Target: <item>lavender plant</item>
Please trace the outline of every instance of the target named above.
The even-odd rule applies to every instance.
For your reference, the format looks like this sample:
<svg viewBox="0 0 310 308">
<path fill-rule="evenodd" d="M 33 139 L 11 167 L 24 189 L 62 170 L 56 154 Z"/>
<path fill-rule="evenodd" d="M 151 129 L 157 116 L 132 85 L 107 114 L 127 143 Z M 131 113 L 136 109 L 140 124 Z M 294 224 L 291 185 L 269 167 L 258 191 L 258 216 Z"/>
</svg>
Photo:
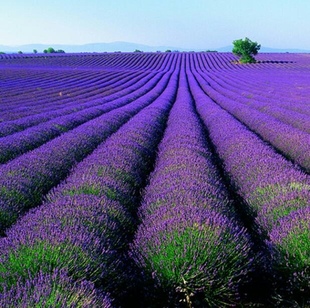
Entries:
<svg viewBox="0 0 310 308">
<path fill-rule="evenodd" d="M 70 279 L 64 272 L 56 271 L 50 274 L 45 274 L 41 272 L 33 278 L 29 278 L 26 282 L 22 281 L 18 282 L 15 287 L 0 294 L 0 303 L 1 307 L 13 308 L 42 307 L 56 307 L 60 308 L 71 307 L 76 307 L 87 308 L 85 307 L 108 308 L 113 307 L 113 306 L 107 294 L 102 294 L 95 289 L 93 284 L 84 280 L 77 282 Z"/>
<path fill-rule="evenodd" d="M 275 245 L 270 237 L 273 232 L 284 232 L 284 228 L 278 229 L 287 218 L 294 214 L 307 208 L 310 200 L 309 177 L 281 156 L 234 118 L 216 104 L 202 91 L 203 82 L 193 69 L 195 78 L 191 77 L 190 81 L 192 92 L 196 100 L 197 108 L 210 133 L 211 138 L 221 158 L 233 184 L 247 203 L 249 214 L 254 217 L 262 236 L 268 243 L 271 239 L 271 251 L 270 260 L 274 273 L 275 281 L 285 285 L 284 289 L 292 289 L 296 291 L 301 284 L 306 291 L 302 293 L 307 296 L 309 288 L 308 281 L 309 275 L 304 273 L 309 271 L 307 242 L 303 228 L 292 228 L 293 232 L 291 237 L 284 236 L 287 242 L 279 242 Z M 303 256 L 298 260 L 293 257 L 288 247 L 295 247 L 299 246 L 299 254 Z M 285 259 L 287 271 L 280 270 L 279 264 L 283 264 Z M 302 281 L 298 284 L 294 283 L 296 276 Z M 278 278 L 284 275 L 283 282 Z M 282 251 L 279 255 L 276 251 Z M 283 257 L 287 254 L 291 257 Z M 300 301 L 304 299 L 297 297 Z"/>
<path fill-rule="evenodd" d="M 66 271 L 73 281 L 86 280 L 105 290 L 109 290 L 120 299 L 126 291 L 122 280 L 133 282 L 135 277 L 128 278 L 128 265 L 124 259 L 124 254 L 135 229 L 136 221 L 134 213 L 135 202 L 139 201 L 138 197 L 139 191 L 144 184 L 144 176 L 151 167 L 156 148 L 165 126 L 165 121 L 173 100 L 178 72 L 173 65 L 171 73 L 166 75 L 173 86 L 168 88 L 161 94 L 160 98 L 133 117 L 118 131 L 103 143 L 74 170 L 68 179 L 64 182 L 47 197 L 49 201 L 25 215 L 20 221 L 7 231 L 7 237 L 0 242 L 1 249 L 0 284 L 3 292 L 13 292 L 21 282 L 25 283 L 40 274 L 49 275 L 55 270 L 60 271 Z M 48 294 L 41 300 L 50 300 Z"/>
<path fill-rule="evenodd" d="M 235 65 L 232 53 L 172 53 L 63 54 L 45 55 L 7 54 L 0 57 L 1 100 L 0 105 L 0 142 L 5 164 L 0 167 L 0 233 L 6 237 L 0 238 L 0 305 L 9 305 L 92 306 L 100 305 L 158 307 L 169 306 L 262 306 L 259 296 L 252 303 L 244 292 L 265 285 L 272 295 L 263 302 L 268 306 L 309 306 L 309 212 L 310 186 L 308 170 L 309 56 L 302 54 L 258 54 L 256 65 Z M 253 265 L 265 266 L 269 274 L 252 272 Z M 242 223 L 250 227 L 255 240 L 253 246 Z M 256 258 L 252 250 L 262 249 L 262 258 Z M 168 114 L 173 103 L 164 137 L 161 141 Z M 234 208 L 236 200 L 242 201 L 238 207 L 238 216 Z M 129 256 L 126 250 L 135 234 Z M 132 260 L 138 265 L 141 273 L 136 272 Z M 225 183 L 229 183 L 232 194 L 228 194 Z M 108 110 L 107 115 L 89 120 Z M 28 208 L 39 206 L 44 198 L 44 204 L 28 212 Z M 149 178 L 157 154 L 154 171 Z M 178 84 L 179 69 L 183 72 Z M 260 279 L 248 281 L 254 275 Z M 142 206 L 137 212 L 143 194 Z M 107 291 L 110 299 L 104 300 Z"/>
<path fill-rule="evenodd" d="M 0 115 L 7 120 L 0 122 L 0 136 L 3 137 L 56 118 L 82 110 L 93 107 L 102 105 L 126 95 L 136 90 L 149 80 L 152 75 L 148 76 L 148 78 L 144 77 L 145 74 L 133 75 L 129 73 L 129 77 L 116 75 L 115 79 L 120 77 L 120 81 L 115 82 L 115 80 L 101 84 L 101 83 L 90 84 L 86 83 L 84 91 L 85 93 L 79 93 L 76 89 L 73 96 L 73 98 L 69 96 L 70 100 L 67 104 L 63 98 L 61 106 L 55 106 L 55 102 L 49 107 L 49 102 L 54 100 L 47 95 L 45 90 L 45 96 L 41 99 L 37 98 L 32 105 L 28 106 L 27 110 L 31 110 L 29 115 L 25 115 L 24 108 L 21 112 L 17 107 L 12 110 L 5 110 L 5 114 Z M 97 89 L 92 91 L 88 88 L 96 89 L 96 87 L 109 87 L 111 82 L 116 93 L 110 93 L 111 89 L 106 96 L 102 96 L 106 93 L 99 92 L 99 94 Z M 15 120 L 8 121 L 7 114 L 12 114 L 14 112 Z M 26 103 L 24 98 L 21 102 L 25 107 Z M 7 104 L 7 108 L 11 105 Z M 77 83 L 81 81 L 78 79 Z M 34 115 L 34 108 L 36 112 Z"/>
<path fill-rule="evenodd" d="M 12 159 L 39 146 L 64 133 L 75 128 L 80 125 L 100 116 L 105 113 L 121 107 L 131 102 L 149 91 L 154 86 L 153 79 L 151 83 L 146 83 L 142 89 L 134 91 L 129 95 L 120 99 L 115 100 L 101 106 L 96 106 L 70 115 L 57 117 L 56 119 L 37 125 L 26 130 L 0 139 L 0 164 Z"/>
<path fill-rule="evenodd" d="M 159 75 L 155 80 L 154 89 L 138 99 L 136 99 L 134 104 L 128 104 L 121 108 L 117 108 L 111 112 L 103 115 L 86 123 L 67 133 L 62 135 L 55 139 L 9 163 L 0 167 L 0 171 L 2 174 L 0 181 L 1 185 L 0 204 L 0 233 L 9 226 L 24 212 L 29 208 L 38 205 L 41 201 L 43 196 L 47 191 L 60 182 L 67 174 L 76 161 L 80 161 L 111 134 L 140 110 L 151 103 L 163 90 L 167 84 L 168 76 L 166 75 L 161 80 Z"/>
<path fill-rule="evenodd" d="M 250 242 L 244 229 L 238 226 L 232 218 L 236 216 L 227 196 L 225 188 L 221 183 L 220 177 L 215 167 L 199 121 L 194 111 L 186 80 L 183 63 L 180 79 L 177 98 L 170 115 L 164 137 L 160 145 L 158 157 L 154 171 L 150 178 L 150 182 L 146 189 L 142 205 L 139 211 L 142 223 L 137 232 L 131 248 L 132 255 L 146 277 L 154 282 L 154 286 L 158 291 L 154 298 L 149 294 L 154 301 L 164 306 L 177 304 L 179 301 L 188 307 L 197 304 L 207 306 L 222 306 L 231 304 L 239 300 L 239 284 L 242 278 L 245 278 L 251 267 Z"/>
</svg>

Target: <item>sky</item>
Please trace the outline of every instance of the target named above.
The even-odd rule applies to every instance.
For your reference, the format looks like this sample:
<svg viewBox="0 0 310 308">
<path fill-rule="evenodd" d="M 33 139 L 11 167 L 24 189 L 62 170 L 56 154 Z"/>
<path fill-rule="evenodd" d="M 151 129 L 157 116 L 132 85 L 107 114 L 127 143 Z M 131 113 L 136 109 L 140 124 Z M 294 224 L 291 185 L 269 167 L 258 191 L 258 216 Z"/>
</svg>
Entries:
<svg viewBox="0 0 310 308">
<path fill-rule="evenodd" d="M 121 41 L 157 46 L 173 46 L 181 48 L 204 49 L 218 48 L 232 45 L 233 40 L 247 37 L 265 47 L 310 49 L 310 37 L 308 33 L 310 26 L 310 0 L 304 0 L 137 0 L 3 0 L 0 9 L 0 45 L 16 46 L 26 44 L 72 44 L 77 45 L 91 43 L 101 43 Z"/>
</svg>

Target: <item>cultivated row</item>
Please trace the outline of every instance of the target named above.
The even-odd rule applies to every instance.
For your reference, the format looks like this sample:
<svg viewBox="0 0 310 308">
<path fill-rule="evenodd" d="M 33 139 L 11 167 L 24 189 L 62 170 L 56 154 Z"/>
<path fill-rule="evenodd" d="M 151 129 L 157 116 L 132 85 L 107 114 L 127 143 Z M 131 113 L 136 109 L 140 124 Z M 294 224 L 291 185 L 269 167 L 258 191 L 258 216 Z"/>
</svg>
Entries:
<svg viewBox="0 0 310 308">
<path fill-rule="evenodd" d="M 114 132 L 140 110 L 152 102 L 160 95 L 167 85 L 169 78 L 169 74 L 165 74 L 151 90 L 131 103 L 87 122 L 39 147 L 0 167 L 1 176 L 0 183 L 1 187 L 0 206 L 0 229 L 2 233 L 5 228 L 11 225 L 27 208 L 35 206 L 39 204 L 44 194 L 66 176 L 73 165 L 82 159 L 96 148 L 96 146 Z"/>
<path fill-rule="evenodd" d="M 2 93 L 0 123 L 0 243 L 0 306 L 8 307 L 39 306 L 100 307 L 209 307 L 271 305 L 305 307 L 309 304 L 310 199 L 308 110 L 307 87 L 309 61 L 305 55 L 260 55 L 260 62 L 253 65 L 239 65 L 232 53 L 133 53 L 62 55 L 4 55 L 0 60 Z"/>
<path fill-rule="evenodd" d="M 309 291 L 309 241 L 305 240 L 309 235 L 310 177 L 301 171 L 275 151 L 241 123 L 216 104 L 211 98 L 206 95 L 205 82 L 197 72 L 193 71 L 190 80 L 190 84 L 197 108 L 210 134 L 211 139 L 222 161 L 232 184 L 246 202 L 248 215 L 254 217 L 256 224 L 253 228 L 264 238 L 270 249 L 270 258 L 271 266 L 275 280 L 279 282 L 280 288 L 283 282 L 285 286 L 284 289 L 286 293 L 298 294 L 297 298 L 306 298 Z"/>
<path fill-rule="evenodd" d="M 126 249 L 138 223 L 136 213 L 139 202 L 139 192 L 143 187 L 153 164 L 157 146 L 165 128 L 167 117 L 175 96 L 178 77 L 178 66 L 175 62 L 173 72 L 169 73 L 169 80 L 166 88 L 154 102 L 134 116 L 114 134 L 113 134 L 71 172 L 70 176 L 47 196 L 48 201 L 25 216 L 7 232 L 7 237 L 0 242 L 1 248 L 0 285 L 2 289 L 0 300 L 6 304 L 15 300 L 21 300 L 21 294 L 17 291 L 21 284 L 31 289 L 38 287 L 40 293 L 42 280 L 49 285 L 52 277 L 61 295 L 66 299 L 65 295 L 80 291 L 79 298 L 81 307 L 87 307 L 86 299 L 91 294 L 88 305 L 92 307 L 106 307 L 99 305 L 109 300 L 103 295 L 97 299 L 101 289 L 108 290 L 119 300 L 127 294 L 131 284 L 135 282 L 135 277 L 131 277 L 126 260 Z M 22 299 L 28 304 L 33 302 L 34 294 L 28 291 Z M 49 299 L 50 288 L 45 293 L 41 294 L 43 303 Z M 32 260 L 26 263 L 21 262 L 23 259 Z M 63 272 L 71 277 L 63 278 Z M 13 266 L 20 261 L 21 267 Z M 9 293 L 13 298 L 4 298 Z M 50 299 L 54 305 L 58 302 Z"/>
<path fill-rule="evenodd" d="M 188 307 L 197 305 L 214 307 L 227 305 L 238 302 L 241 281 L 246 279 L 247 275 L 251 269 L 250 242 L 245 230 L 236 224 L 236 216 L 232 205 L 229 201 L 227 193 L 215 166 L 201 126 L 193 107 L 193 102 L 187 84 L 183 61 L 176 101 L 169 117 L 167 128 L 159 149 L 155 167 L 145 191 L 139 215 L 142 222 L 136 234 L 131 250 L 132 256 L 142 271 L 144 279 L 153 281 L 153 288 L 144 290 L 151 303 L 156 302 L 158 306 L 177 305 L 181 302 Z"/>
<path fill-rule="evenodd" d="M 4 163 L 16 157 L 41 145 L 69 130 L 73 129 L 82 124 L 116 108 L 126 105 L 149 92 L 160 79 L 163 76 L 159 74 L 155 76 L 148 76 L 139 80 L 134 79 L 134 84 L 116 95 L 114 95 L 117 99 L 113 99 L 113 95 L 108 96 L 99 104 L 99 102 L 93 107 L 67 115 L 61 116 L 51 120 L 24 130 L 24 131 L 10 135 L 4 138 L 0 138 L 0 163 Z"/>
<path fill-rule="evenodd" d="M 255 132 L 261 136 L 264 140 L 269 142 L 286 156 L 304 168 L 308 172 L 310 172 L 310 134 L 292 126 L 284 123 L 269 115 L 256 109 L 240 103 L 225 96 L 220 93 L 207 84 L 208 76 L 202 75 L 204 80 L 201 85 L 205 92 L 218 104 L 224 108 Z"/>
</svg>

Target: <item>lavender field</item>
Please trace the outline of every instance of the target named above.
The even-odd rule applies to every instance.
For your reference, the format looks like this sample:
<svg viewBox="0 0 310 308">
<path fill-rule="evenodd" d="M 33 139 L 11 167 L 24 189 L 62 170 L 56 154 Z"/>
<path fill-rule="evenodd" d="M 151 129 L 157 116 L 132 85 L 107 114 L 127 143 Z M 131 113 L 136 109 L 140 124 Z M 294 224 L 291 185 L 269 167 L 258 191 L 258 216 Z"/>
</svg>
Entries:
<svg viewBox="0 0 310 308">
<path fill-rule="evenodd" d="M 233 53 L 135 53 L 69 54 L 0 54 L 0 307 L 310 307 L 310 54 L 258 54 L 256 64 L 237 64 Z"/>
</svg>

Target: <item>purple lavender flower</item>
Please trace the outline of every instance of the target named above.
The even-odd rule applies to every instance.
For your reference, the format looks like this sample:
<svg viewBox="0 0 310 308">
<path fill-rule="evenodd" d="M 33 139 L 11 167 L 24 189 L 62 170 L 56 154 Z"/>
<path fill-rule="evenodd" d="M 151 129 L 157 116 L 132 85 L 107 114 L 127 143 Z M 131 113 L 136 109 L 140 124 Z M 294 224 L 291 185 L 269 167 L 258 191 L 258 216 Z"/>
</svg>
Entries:
<svg viewBox="0 0 310 308">
<path fill-rule="evenodd" d="M 133 104 L 129 104 L 120 108 L 116 108 L 112 111 L 88 122 L 66 133 L 36 149 L 0 167 L 0 171 L 2 175 L 0 181 L 1 188 L 0 201 L 0 232 L 12 224 L 27 208 L 37 206 L 41 201 L 43 196 L 47 191 L 60 182 L 68 173 L 70 169 L 76 162 L 80 161 L 111 134 L 140 110 L 154 101 L 165 88 L 169 79 L 169 75 L 157 76 L 152 80 L 154 88 L 148 92 L 147 88 L 140 90 L 148 93 L 137 97 Z"/>
<path fill-rule="evenodd" d="M 121 298 L 126 291 L 122 291 L 120 286 L 124 286 L 123 280 L 128 281 L 134 278 L 128 278 L 130 272 L 126 267 L 124 256 L 127 247 L 136 227 L 136 208 L 139 203 L 139 192 L 145 184 L 145 175 L 149 172 L 153 162 L 157 146 L 163 132 L 175 92 L 176 78 L 179 72 L 173 67 L 170 74 L 163 81 L 169 81 L 174 86 L 166 88 L 157 100 L 131 118 L 128 122 L 102 144 L 72 171 L 70 176 L 61 185 L 48 195 L 47 202 L 23 216 L 14 226 L 7 230 L 7 236 L 0 242 L 2 254 L 1 253 L 0 280 L 3 289 L 9 289 L 15 288 L 19 281 L 26 281 L 40 272 L 48 274 L 55 269 L 65 270 L 72 279 L 77 280 L 86 279 L 112 292 Z M 129 107 L 126 112 L 131 115 Z"/>
<path fill-rule="evenodd" d="M 108 308 L 113 307 L 112 303 L 108 295 L 99 292 L 94 286 L 94 284 L 84 280 L 78 282 L 71 279 L 63 272 L 56 270 L 50 274 L 39 272 L 35 277 L 27 279 L 27 281 L 20 281 L 12 288 L 0 293 L 0 306 L 9 308 L 18 307 L 16 308 L 39 307 L 89 307 Z"/>
<path fill-rule="evenodd" d="M 299 246 L 301 255 L 307 255 L 307 240 L 302 236 L 287 238 L 287 244 L 281 243 L 275 245 L 271 236 L 276 229 L 279 233 L 284 232 L 284 228 L 277 229 L 287 217 L 293 217 L 298 210 L 302 211 L 308 207 L 310 200 L 310 177 L 277 153 L 267 144 L 260 139 L 243 125 L 219 106 L 207 96 L 208 90 L 205 82 L 198 73 L 193 70 L 193 75 L 190 79 L 191 89 L 196 101 L 197 109 L 209 131 L 212 140 L 220 157 L 223 161 L 225 170 L 229 174 L 231 183 L 236 187 L 238 192 L 244 199 L 248 206 L 246 210 L 252 217 L 256 217 L 255 221 L 265 239 L 270 236 L 272 251 L 282 249 L 283 253 L 276 259 L 271 251 L 272 265 L 274 270 L 279 269 L 278 264 L 284 262 L 286 267 L 294 269 L 290 270 L 290 274 L 285 276 L 287 282 L 292 282 L 296 273 L 307 271 L 308 266 L 305 258 L 299 262 L 293 258 L 288 259 L 283 257 L 289 252 L 289 247 Z M 295 286 L 308 284 L 308 276 L 300 275 L 301 282 Z M 277 274 L 282 275 L 283 267 Z M 253 117 L 253 122 L 257 119 Z"/>
<path fill-rule="evenodd" d="M 304 55 L 290 54 L 260 54 L 256 65 L 236 65 L 232 53 L 121 53 L 110 54 L 38 55 L 0 55 L 1 94 L 0 115 L 0 143 L 3 163 L 15 157 L 12 161 L 0 167 L 0 233 L 15 222 L 0 241 L 0 306 L 32 305 L 85 306 L 109 306 L 111 302 L 98 289 L 111 293 L 117 307 L 120 299 L 129 306 L 128 293 L 139 294 L 137 280 L 141 281 L 142 306 L 165 306 L 170 305 L 217 306 L 240 304 L 242 293 L 241 286 L 247 283 L 252 267 L 251 243 L 235 210 L 221 174 L 242 200 L 245 216 L 254 220 L 251 231 L 265 243 L 272 287 L 279 304 L 282 297 L 293 303 L 304 305 L 309 303 L 309 204 L 310 200 L 309 159 L 309 58 Z M 140 220 L 142 224 L 137 231 L 128 259 L 127 250 Z M 133 259 L 140 268 L 142 276 L 138 276 L 131 264 Z M 168 114 L 172 105 L 166 130 L 162 139 Z M 45 199 L 44 204 L 26 213 L 29 208 L 38 206 Z M 302 170 L 288 160 L 303 166 Z M 90 120 L 107 111 L 106 115 Z"/>
<path fill-rule="evenodd" d="M 145 276 L 154 281 L 155 289 L 160 290 L 153 300 L 158 301 L 163 300 L 163 305 L 175 303 L 179 300 L 184 301 L 188 306 L 202 298 L 200 305 L 212 306 L 237 302 L 239 298 L 239 285 L 241 277 L 245 278 L 250 270 L 252 261 L 249 255 L 251 245 L 244 229 L 240 228 L 235 221 L 236 215 L 229 201 L 225 187 L 216 168 L 199 120 L 194 110 L 192 101 L 189 93 L 184 71 L 182 69 L 179 84 L 177 98 L 170 114 L 166 131 L 160 146 L 155 168 L 150 178 L 149 184 L 146 188 L 143 202 L 139 212 L 142 223 L 137 232 L 131 248 L 131 254 Z"/>
</svg>

